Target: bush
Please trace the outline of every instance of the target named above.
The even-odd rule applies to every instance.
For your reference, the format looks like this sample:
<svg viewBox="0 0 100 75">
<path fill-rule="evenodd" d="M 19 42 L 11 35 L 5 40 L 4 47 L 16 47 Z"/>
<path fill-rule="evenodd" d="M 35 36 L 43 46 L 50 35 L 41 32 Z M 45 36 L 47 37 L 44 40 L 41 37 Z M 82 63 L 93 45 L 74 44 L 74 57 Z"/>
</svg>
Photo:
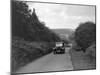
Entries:
<svg viewBox="0 0 100 75">
<path fill-rule="evenodd" d="M 27 64 L 27 63 L 31 63 L 29 62 L 33 61 L 38 58 L 42 56 L 51 52 L 52 52 L 52 49 L 47 49 L 50 48 L 54 45 L 52 43 L 46 42 L 33 42 L 25 41 L 24 39 L 17 37 L 13 37 L 12 44 L 12 53 L 11 57 L 12 59 L 11 64 L 12 62 L 11 66 L 12 64 L 12 72 L 14 72 L 19 68 Z"/>
<path fill-rule="evenodd" d="M 96 45 L 94 41 L 93 44 L 92 44 L 85 50 L 87 51 L 86 54 L 90 56 L 95 58 L 96 56 Z"/>
<path fill-rule="evenodd" d="M 80 46 L 83 51 L 85 51 L 86 48 L 90 46 L 92 42 L 96 41 L 96 25 L 94 23 L 90 22 L 85 22 L 87 23 L 81 23 L 77 29 L 76 28 L 75 35 L 75 40 L 78 46 Z"/>
</svg>

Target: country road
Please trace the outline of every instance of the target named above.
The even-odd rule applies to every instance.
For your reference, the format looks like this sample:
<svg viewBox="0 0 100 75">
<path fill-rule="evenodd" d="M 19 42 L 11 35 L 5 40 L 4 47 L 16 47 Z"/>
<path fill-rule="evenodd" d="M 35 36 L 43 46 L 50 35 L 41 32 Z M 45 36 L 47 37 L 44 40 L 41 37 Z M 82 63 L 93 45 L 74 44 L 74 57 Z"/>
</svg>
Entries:
<svg viewBox="0 0 100 75">
<path fill-rule="evenodd" d="M 30 73 L 35 72 L 40 72 L 51 71 L 55 71 L 68 70 L 73 70 L 73 68 L 71 58 L 69 54 L 69 50 L 70 49 L 66 48 L 66 53 L 64 54 L 59 54 L 53 55 L 55 54 L 51 53 L 42 57 L 37 60 L 30 63 L 25 66 L 20 68 L 17 72 L 18 73 L 27 73 L 32 72 Z"/>
</svg>

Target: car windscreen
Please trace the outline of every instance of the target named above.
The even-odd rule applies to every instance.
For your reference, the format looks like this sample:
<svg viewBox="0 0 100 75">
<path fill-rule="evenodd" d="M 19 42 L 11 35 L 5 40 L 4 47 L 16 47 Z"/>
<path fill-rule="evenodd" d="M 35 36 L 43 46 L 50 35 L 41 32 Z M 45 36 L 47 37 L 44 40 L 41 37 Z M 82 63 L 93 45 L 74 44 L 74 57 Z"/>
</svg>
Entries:
<svg viewBox="0 0 100 75">
<path fill-rule="evenodd" d="M 56 47 L 63 46 L 63 44 L 61 43 L 56 43 Z"/>
</svg>

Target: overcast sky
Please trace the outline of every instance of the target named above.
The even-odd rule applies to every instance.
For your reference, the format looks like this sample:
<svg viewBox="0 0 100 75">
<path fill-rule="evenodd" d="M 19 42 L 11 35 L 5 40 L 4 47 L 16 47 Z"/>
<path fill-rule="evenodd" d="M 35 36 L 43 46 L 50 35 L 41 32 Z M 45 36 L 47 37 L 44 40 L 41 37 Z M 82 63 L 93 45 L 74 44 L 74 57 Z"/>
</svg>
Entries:
<svg viewBox="0 0 100 75">
<path fill-rule="evenodd" d="M 52 29 L 59 28 L 69 28 L 74 29 L 82 22 L 90 21 L 95 22 L 95 7 L 93 6 L 87 6 L 71 5 L 55 4 L 39 3 L 30 2 L 26 3 L 28 4 L 30 9 L 36 8 L 35 9 L 37 10 L 35 10 L 37 15 L 41 21 L 45 22 L 46 26 Z"/>
</svg>

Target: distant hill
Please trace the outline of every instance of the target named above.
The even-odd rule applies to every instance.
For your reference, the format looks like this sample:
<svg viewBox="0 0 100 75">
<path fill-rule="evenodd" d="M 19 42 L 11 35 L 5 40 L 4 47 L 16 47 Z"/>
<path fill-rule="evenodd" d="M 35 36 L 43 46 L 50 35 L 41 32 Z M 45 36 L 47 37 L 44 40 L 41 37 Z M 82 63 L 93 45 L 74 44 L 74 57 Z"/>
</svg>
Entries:
<svg viewBox="0 0 100 75">
<path fill-rule="evenodd" d="M 69 35 L 73 33 L 75 31 L 72 29 L 52 29 L 55 33 L 60 34 L 65 34 Z"/>
</svg>

